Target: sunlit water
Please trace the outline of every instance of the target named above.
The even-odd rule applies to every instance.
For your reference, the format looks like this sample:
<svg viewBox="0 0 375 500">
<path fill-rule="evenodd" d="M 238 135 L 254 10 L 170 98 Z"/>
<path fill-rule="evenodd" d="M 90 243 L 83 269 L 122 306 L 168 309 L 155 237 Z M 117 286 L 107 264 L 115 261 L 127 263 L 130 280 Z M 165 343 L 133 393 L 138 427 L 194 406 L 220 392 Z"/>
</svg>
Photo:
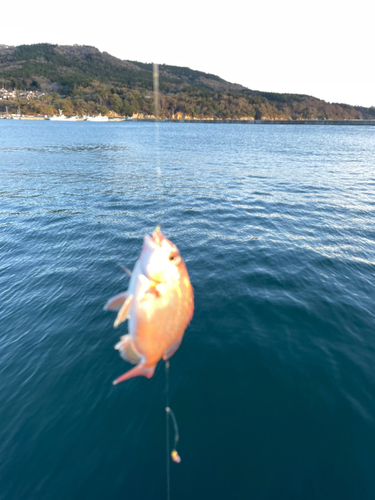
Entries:
<svg viewBox="0 0 375 500">
<path fill-rule="evenodd" d="M 102 311 L 107 298 L 125 289 L 129 279 L 117 263 L 132 267 L 141 249 L 143 235 L 160 223 L 165 234 L 178 246 L 186 262 L 195 291 L 195 314 L 179 350 L 170 361 L 171 405 L 179 421 L 181 465 L 171 464 L 171 500 L 214 500 L 375 499 L 375 244 L 375 127 L 253 126 L 161 123 L 157 135 L 154 124 L 13 122 L 0 122 L 0 312 L 0 498 L 45 500 L 166 499 L 164 367 L 161 363 L 152 379 L 137 378 L 114 387 L 110 382 L 131 367 L 112 348 L 127 327 L 113 328 L 114 314 Z"/>
</svg>

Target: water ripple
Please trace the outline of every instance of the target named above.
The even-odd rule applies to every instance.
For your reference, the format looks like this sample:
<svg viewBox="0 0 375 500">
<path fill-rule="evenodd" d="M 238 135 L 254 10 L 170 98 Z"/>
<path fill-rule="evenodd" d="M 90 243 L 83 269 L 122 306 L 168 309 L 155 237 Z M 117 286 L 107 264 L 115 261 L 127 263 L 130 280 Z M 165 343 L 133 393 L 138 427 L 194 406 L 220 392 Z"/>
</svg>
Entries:
<svg viewBox="0 0 375 500">
<path fill-rule="evenodd" d="M 126 328 L 112 329 L 113 316 L 101 310 L 108 297 L 126 289 L 128 279 L 117 263 L 132 267 L 139 253 L 143 235 L 158 225 L 178 246 L 186 262 L 195 291 L 196 311 L 181 347 L 171 361 L 171 403 L 180 423 L 183 468 L 172 471 L 172 489 L 179 498 L 226 498 L 285 499 L 303 498 L 336 499 L 374 498 L 375 441 L 374 300 L 375 279 L 373 175 L 375 139 L 373 127 L 320 127 L 160 124 L 158 143 L 153 124 L 120 123 L 91 128 L 84 124 L 12 123 L 0 121 L 0 226 L 0 298 L 0 371 L 2 375 L 0 449 L 2 454 L 0 498 L 76 499 L 129 498 L 160 498 L 165 496 L 164 443 L 164 378 L 162 365 L 151 380 L 135 379 L 114 388 L 110 382 L 128 368 L 112 348 Z"/>
</svg>

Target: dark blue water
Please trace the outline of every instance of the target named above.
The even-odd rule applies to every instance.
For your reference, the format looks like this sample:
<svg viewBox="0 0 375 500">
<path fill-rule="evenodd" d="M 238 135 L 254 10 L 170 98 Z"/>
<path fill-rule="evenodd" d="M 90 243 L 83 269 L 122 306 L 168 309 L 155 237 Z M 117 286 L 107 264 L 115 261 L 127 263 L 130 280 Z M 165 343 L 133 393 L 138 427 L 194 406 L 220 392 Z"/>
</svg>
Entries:
<svg viewBox="0 0 375 500">
<path fill-rule="evenodd" d="M 164 368 L 161 363 L 152 379 L 137 378 L 114 387 L 110 382 L 130 367 L 112 348 L 127 326 L 113 330 L 113 314 L 101 310 L 109 297 L 125 289 L 129 279 L 116 263 L 132 267 L 139 253 L 143 236 L 161 222 L 163 232 L 178 246 L 186 262 L 195 291 L 196 311 L 179 350 L 170 361 L 171 405 L 179 421 L 181 465 L 171 464 L 171 500 L 214 500 L 375 499 L 375 223 L 375 127 L 260 126 L 161 123 L 157 135 L 154 124 L 128 123 L 89 124 L 81 123 L 13 122 L 0 120 L 0 375 L 0 499 L 87 499 L 166 499 Z"/>
</svg>

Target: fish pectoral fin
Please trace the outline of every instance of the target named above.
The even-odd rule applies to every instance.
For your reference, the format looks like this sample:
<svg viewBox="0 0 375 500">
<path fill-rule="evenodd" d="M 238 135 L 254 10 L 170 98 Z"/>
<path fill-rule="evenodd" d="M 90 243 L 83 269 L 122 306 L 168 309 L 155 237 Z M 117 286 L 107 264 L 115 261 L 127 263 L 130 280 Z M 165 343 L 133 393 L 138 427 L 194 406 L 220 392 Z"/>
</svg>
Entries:
<svg viewBox="0 0 375 500">
<path fill-rule="evenodd" d="M 168 360 L 177 350 L 179 347 L 182 341 L 182 337 L 181 337 L 164 353 L 163 358 L 164 361 Z"/>
<path fill-rule="evenodd" d="M 118 326 L 126 320 L 134 297 L 133 295 L 129 295 L 126 299 L 121 308 L 118 314 L 114 323 L 114 327 L 116 328 Z"/>
<path fill-rule="evenodd" d="M 113 381 L 113 385 L 115 385 L 121 382 L 137 376 L 144 376 L 148 378 L 152 377 L 154 373 L 156 365 L 146 366 L 144 364 L 140 364 Z"/>
<path fill-rule="evenodd" d="M 135 347 L 133 338 L 128 334 L 123 336 L 119 342 L 115 345 L 115 349 L 119 351 L 121 357 L 125 360 L 133 364 L 138 364 L 141 360 L 141 355 Z"/>
<path fill-rule="evenodd" d="M 104 310 L 117 311 L 119 310 L 126 300 L 128 296 L 127 292 L 123 292 L 113 297 L 108 300 L 104 307 Z"/>
</svg>

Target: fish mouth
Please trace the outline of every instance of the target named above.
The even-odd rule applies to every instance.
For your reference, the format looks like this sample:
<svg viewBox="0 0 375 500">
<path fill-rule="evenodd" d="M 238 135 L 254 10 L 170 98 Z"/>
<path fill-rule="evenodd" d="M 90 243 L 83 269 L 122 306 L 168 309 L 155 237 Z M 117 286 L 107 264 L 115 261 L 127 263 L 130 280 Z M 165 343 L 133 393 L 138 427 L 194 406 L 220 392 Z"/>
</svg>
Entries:
<svg viewBox="0 0 375 500">
<path fill-rule="evenodd" d="M 145 245 L 151 249 L 153 249 L 160 248 L 164 237 L 161 232 L 159 228 L 158 228 L 150 235 L 146 234 L 144 237 L 144 241 Z"/>
<path fill-rule="evenodd" d="M 155 231 L 151 236 L 147 234 L 144 237 L 144 250 L 149 251 L 153 251 L 157 249 L 160 246 L 158 237 L 155 237 Z"/>
<path fill-rule="evenodd" d="M 162 240 L 164 237 L 161 232 L 160 227 L 161 226 L 157 226 L 152 234 L 151 238 L 156 245 L 161 246 Z"/>
</svg>

